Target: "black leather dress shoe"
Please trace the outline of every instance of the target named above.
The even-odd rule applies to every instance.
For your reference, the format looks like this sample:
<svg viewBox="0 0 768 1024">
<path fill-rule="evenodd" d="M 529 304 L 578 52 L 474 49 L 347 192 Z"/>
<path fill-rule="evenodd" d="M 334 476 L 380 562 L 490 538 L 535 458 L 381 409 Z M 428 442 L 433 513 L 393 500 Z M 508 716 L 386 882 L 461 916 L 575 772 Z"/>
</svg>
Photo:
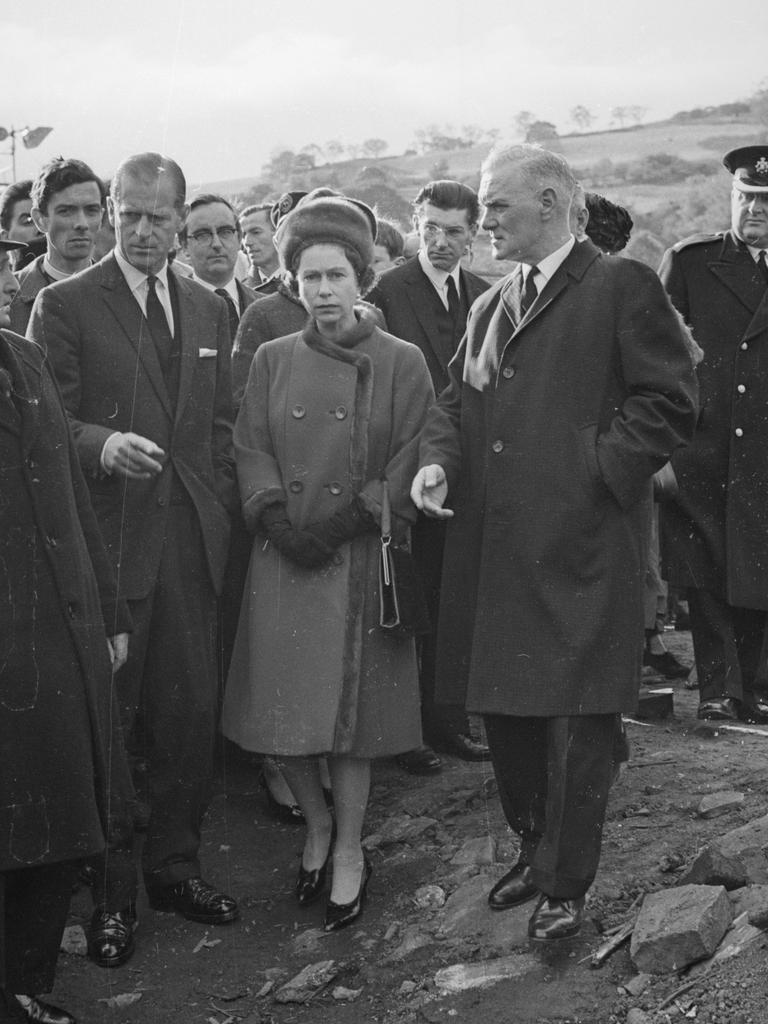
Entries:
<svg viewBox="0 0 768 1024">
<path fill-rule="evenodd" d="M 360 916 L 365 901 L 367 886 L 372 873 L 372 865 L 366 856 L 364 862 L 359 892 L 353 901 L 343 904 L 338 904 L 329 899 L 326 909 L 324 924 L 325 933 L 339 930 L 349 925 Z"/>
<path fill-rule="evenodd" d="M 665 678 L 670 680 L 687 678 L 691 670 L 691 666 L 679 661 L 671 651 L 666 650 L 661 653 L 655 653 L 646 648 L 643 657 L 643 665 L 651 668 Z"/>
<path fill-rule="evenodd" d="M 31 1022 L 39 1022 L 39 1024 L 77 1024 L 76 1018 L 64 1010 L 50 1004 L 35 996 L 19 995 L 4 993 L 4 999 L 10 1015 L 10 1019 Z"/>
<path fill-rule="evenodd" d="M 308 906 L 316 901 L 322 893 L 325 887 L 328 863 L 330 852 L 323 865 L 317 869 L 307 870 L 300 864 L 295 890 L 298 902 L 303 906 Z"/>
<path fill-rule="evenodd" d="M 749 695 L 739 704 L 738 713 L 738 717 L 742 722 L 756 724 L 768 724 L 768 700 L 761 696 L 757 696 Z"/>
<path fill-rule="evenodd" d="M 119 912 L 113 913 L 96 908 L 93 913 L 90 924 L 88 938 L 88 957 L 100 967 L 111 968 L 120 966 L 130 958 L 134 951 L 134 940 L 133 935 L 137 925 L 135 911 L 131 906 Z"/>
<path fill-rule="evenodd" d="M 727 720 L 734 721 L 738 719 L 738 712 L 736 702 L 731 698 L 727 697 L 719 698 L 702 701 L 699 705 L 697 712 L 697 718 L 702 720 L 717 721 Z"/>
<path fill-rule="evenodd" d="M 493 886 L 488 896 L 488 903 L 492 910 L 504 910 L 525 903 L 539 895 L 539 890 L 532 884 L 529 864 L 520 861 Z"/>
<path fill-rule="evenodd" d="M 240 914 L 236 901 L 231 897 L 213 888 L 200 877 L 192 877 L 166 889 L 148 891 L 149 905 L 156 910 L 175 911 L 190 920 L 212 925 L 224 924 L 236 920 Z"/>
<path fill-rule="evenodd" d="M 584 915 L 584 897 L 566 900 L 550 897 L 542 893 L 528 924 L 528 935 L 534 939 L 548 941 L 569 937 L 579 933 Z"/>
<path fill-rule="evenodd" d="M 484 762 L 490 760 L 490 751 L 487 746 L 474 740 L 470 736 L 457 733 L 434 744 L 435 749 L 441 752 L 453 755 L 470 762 Z"/>
<path fill-rule="evenodd" d="M 398 755 L 395 759 L 398 765 L 409 774 L 418 775 L 429 775 L 439 773 L 442 768 L 442 762 L 438 755 L 430 747 L 424 746 Z"/>
</svg>

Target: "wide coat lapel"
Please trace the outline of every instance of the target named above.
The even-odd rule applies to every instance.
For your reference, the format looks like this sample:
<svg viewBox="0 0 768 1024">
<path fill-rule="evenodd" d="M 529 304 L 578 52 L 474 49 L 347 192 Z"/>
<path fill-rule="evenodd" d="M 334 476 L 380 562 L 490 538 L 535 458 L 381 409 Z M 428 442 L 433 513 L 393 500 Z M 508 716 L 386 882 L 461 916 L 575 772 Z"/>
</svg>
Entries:
<svg viewBox="0 0 768 1024">
<path fill-rule="evenodd" d="M 414 257 L 407 265 L 408 272 L 404 280 L 413 311 L 419 323 L 438 362 L 442 365 L 439 337 L 436 321 L 430 310 L 433 303 L 433 295 L 437 297 L 434 287 L 421 268 L 417 257 Z"/>
<path fill-rule="evenodd" d="M 708 268 L 738 299 L 750 312 L 755 313 L 764 300 L 766 289 L 758 270 L 747 249 L 737 241 L 730 232 L 726 232 L 720 252 L 716 258 L 708 262 Z"/>
<path fill-rule="evenodd" d="M 22 454 L 26 456 L 39 437 L 39 401 L 41 390 L 41 373 L 42 353 L 34 343 L 3 329 L 0 339 L 3 354 L 0 358 L 0 370 L 4 369 L 10 377 L 10 386 L 15 397 L 5 394 L 5 382 L 0 380 L 0 427 L 22 437 Z M 30 347 L 29 355 L 25 357 L 25 347 Z"/>
<path fill-rule="evenodd" d="M 101 281 L 105 303 L 113 315 L 119 327 L 135 350 L 168 416 L 173 419 L 172 408 L 162 371 L 148 324 L 136 300 L 133 296 L 114 256 L 110 254 L 103 259 L 100 266 L 102 274 Z"/>
</svg>

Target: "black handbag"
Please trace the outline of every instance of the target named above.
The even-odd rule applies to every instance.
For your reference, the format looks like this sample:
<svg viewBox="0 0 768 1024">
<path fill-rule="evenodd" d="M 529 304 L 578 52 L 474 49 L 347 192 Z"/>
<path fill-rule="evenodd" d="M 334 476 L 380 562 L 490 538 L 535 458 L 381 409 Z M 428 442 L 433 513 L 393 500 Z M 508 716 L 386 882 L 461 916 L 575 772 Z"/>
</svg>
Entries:
<svg viewBox="0 0 768 1024">
<path fill-rule="evenodd" d="M 406 546 L 393 544 L 391 534 L 391 514 L 387 482 L 383 481 L 382 493 L 381 540 L 381 552 L 379 564 L 380 628 L 393 637 L 422 635 L 430 632 L 430 620 L 423 588 L 411 554 Z"/>
</svg>

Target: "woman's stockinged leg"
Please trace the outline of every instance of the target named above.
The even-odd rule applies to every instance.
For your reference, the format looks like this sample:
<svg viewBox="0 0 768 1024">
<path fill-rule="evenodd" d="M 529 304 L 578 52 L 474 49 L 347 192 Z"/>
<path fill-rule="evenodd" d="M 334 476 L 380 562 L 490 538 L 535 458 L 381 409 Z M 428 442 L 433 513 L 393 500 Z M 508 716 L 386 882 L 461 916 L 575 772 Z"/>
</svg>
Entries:
<svg viewBox="0 0 768 1024">
<path fill-rule="evenodd" d="M 335 904 L 346 904 L 356 899 L 360 888 L 364 865 L 361 837 L 370 789 L 370 761 L 366 759 L 338 756 L 333 756 L 328 759 L 336 816 L 337 833 L 333 857 L 333 879 L 331 899 Z"/>
<path fill-rule="evenodd" d="M 275 760 L 305 816 L 307 831 L 302 861 L 303 867 L 309 871 L 321 868 L 325 862 L 329 853 L 333 822 L 324 797 L 317 757 L 304 758 L 294 757 L 280 757 Z"/>
</svg>

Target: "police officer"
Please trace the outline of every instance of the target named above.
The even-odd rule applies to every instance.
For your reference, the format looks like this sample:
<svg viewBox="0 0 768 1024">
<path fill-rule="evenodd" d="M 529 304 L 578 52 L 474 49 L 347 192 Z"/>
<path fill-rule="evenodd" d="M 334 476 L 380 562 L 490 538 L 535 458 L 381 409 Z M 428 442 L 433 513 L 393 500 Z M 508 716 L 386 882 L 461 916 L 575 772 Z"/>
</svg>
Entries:
<svg viewBox="0 0 768 1024">
<path fill-rule="evenodd" d="M 665 509 L 663 545 L 668 581 L 688 588 L 692 634 L 700 691 L 698 718 L 768 723 L 768 685 L 760 665 L 768 605 L 768 405 L 765 400 L 768 382 L 768 145 L 735 148 L 722 159 L 732 178 L 730 231 L 689 237 L 671 248 L 664 256 L 659 274 L 672 300 L 705 352 L 699 369 L 701 412 L 694 443 L 677 451 L 671 460 L 679 489 Z"/>
</svg>

